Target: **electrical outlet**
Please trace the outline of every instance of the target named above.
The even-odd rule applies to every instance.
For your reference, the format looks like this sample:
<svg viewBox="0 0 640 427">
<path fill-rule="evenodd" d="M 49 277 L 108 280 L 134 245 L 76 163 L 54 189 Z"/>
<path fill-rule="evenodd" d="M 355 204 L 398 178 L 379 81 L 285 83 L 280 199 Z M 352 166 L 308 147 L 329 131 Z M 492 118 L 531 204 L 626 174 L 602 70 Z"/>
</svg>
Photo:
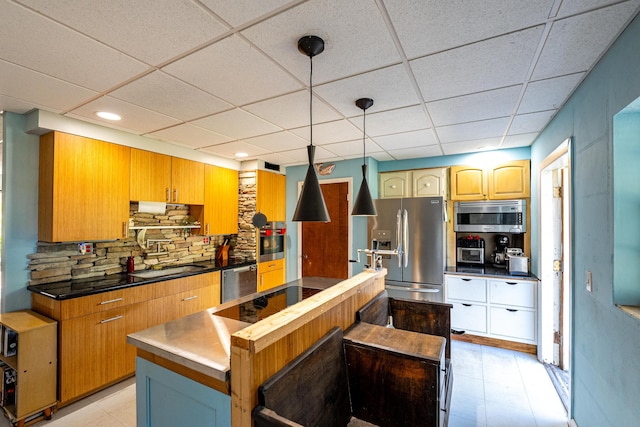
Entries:
<svg viewBox="0 0 640 427">
<path fill-rule="evenodd" d="M 586 279 L 585 281 L 586 285 L 586 289 L 588 292 L 592 292 L 592 272 L 590 271 L 586 271 Z"/>
<path fill-rule="evenodd" d="M 84 242 L 78 244 L 78 252 L 82 255 L 89 254 L 93 254 L 94 252 L 94 248 L 92 243 L 84 243 Z"/>
<path fill-rule="evenodd" d="M 203 244 L 205 245 L 209 245 L 210 242 L 209 237 L 203 237 Z"/>
</svg>

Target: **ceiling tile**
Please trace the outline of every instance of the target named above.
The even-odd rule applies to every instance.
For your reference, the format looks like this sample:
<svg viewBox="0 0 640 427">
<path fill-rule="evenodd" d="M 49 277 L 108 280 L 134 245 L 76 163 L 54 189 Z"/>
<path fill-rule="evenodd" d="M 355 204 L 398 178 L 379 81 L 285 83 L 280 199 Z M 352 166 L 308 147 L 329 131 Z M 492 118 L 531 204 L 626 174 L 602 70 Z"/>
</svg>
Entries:
<svg viewBox="0 0 640 427">
<path fill-rule="evenodd" d="M 261 0 L 257 2 L 253 0 L 236 0 L 232 1 L 224 0 L 200 0 L 204 5 L 229 24 L 235 27 L 248 22 L 273 11 L 291 2 L 291 0 Z"/>
<path fill-rule="evenodd" d="M 110 93 L 114 97 L 145 108 L 185 121 L 191 120 L 232 108 L 231 105 L 211 95 L 160 71 L 156 71 Z"/>
<path fill-rule="evenodd" d="M 356 140 L 325 145 L 322 147 L 338 155 L 347 158 L 363 157 L 363 150 L 362 139 Z M 371 153 L 383 151 L 383 149 L 371 140 L 367 138 L 365 143 L 366 155 L 370 155 Z"/>
<path fill-rule="evenodd" d="M 246 143 L 274 151 L 283 151 L 301 148 L 308 145 L 307 141 L 287 131 L 284 131 L 251 138 L 243 139 Z"/>
<path fill-rule="evenodd" d="M 584 12 L 590 10 L 599 8 L 619 2 L 619 0 L 563 0 L 559 9 L 557 16 L 559 18 Z M 640 4 L 640 0 L 633 0 L 628 3 L 635 4 L 637 8 Z"/>
<path fill-rule="evenodd" d="M 569 75 L 531 82 L 528 84 L 518 110 L 518 114 L 555 109 L 559 109 L 567 98 L 577 86 L 582 79 L 585 73 L 577 73 Z"/>
<path fill-rule="evenodd" d="M 309 105 L 310 99 L 308 90 L 302 90 L 297 92 L 279 97 L 244 106 L 244 109 L 284 129 L 290 129 L 304 126 L 309 124 Z M 313 117 L 314 123 L 319 123 L 337 120 L 343 117 L 314 95 L 313 104 Z"/>
<path fill-rule="evenodd" d="M 362 131 L 358 129 L 346 120 L 333 121 L 333 122 L 317 124 L 313 124 L 313 143 L 316 145 L 321 145 L 344 141 L 352 140 L 362 136 Z M 309 127 L 307 127 L 292 129 L 291 132 L 308 141 L 310 136 Z"/>
<path fill-rule="evenodd" d="M 150 135 L 164 140 L 176 142 L 186 146 L 196 148 L 229 142 L 231 139 L 226 136 L 189 124 L 182 124 L 154 132 L 153 131 Z"/>
<path fill-rule="evenodd" d="M 379 146 L 387 151 L 398 149 L 410 148 L 415 147 L 433 145 L 437 144 L 437 140 L 436 140 L 432 130 L 429 129 L 425 130 L 421 130 L 376 137 L 375 141 Z"/>
<path fill-rule="evenodd" d="M 234 141 L 232 142 L 226 143 L 203 148 L 199 150 L 202 151 L 236 160 L 242 160 L 246 159 L 236 156 L 236 153 L 241 152 L 247 153 L 249 158 L 259 157 L 270 152 L 270 150 L 251 145 L 241 141 Z"/>
<path fill-rule="evenodd" d="M 0 56 L 5 60 L 92 90 L 103 91 L 148 69 L 146 65 L 100 43 L 11 2 L 3 1 L 0 5 L 0 14 L 2 21 L 0 28 L 0 39 L 2 43 L 0 50 Z M 24 28 L 30 29 L 26 38 Z"/>
<path fill-rule="evenodd" d="M 101 0 L 87 0 L 55 2 L 32 0 L 18 0 L 22 3 L 94 39 L 128 54 L 151 65 L 158 65 L 182 53 L 209 41 L 225 32 L 228 28 L 220 23 L 210 14 L 191 0 L 138 0 L 134 1 L 114 0 L 106 2 Z"/>
<path fill-rule="evenodd" d="M 0 94 L 0 111 L 8 111 L 20 114 L 23 114 L 35 108 L 45 108 L 45 106 L 29 101 L 27 101 L 10 97 Z M 1 128 L 0 132 L 2 132 Z"/>
<path fill-rule="evenodd" d="M 547 111 L 516 115 L 510 127 L 509 132 L 510 135 L 529 133 L 536 132 L 540 132 L 548 123 L 557 111 L 558 110 L 549 110 Z"/>
<path fill-rule="evenodd" d="M 323 98 L 347 117 L 361 115 L 362 111 L 354 104 L 357 99 L 366 97 L 374 100 L 374 104 L 367 112 L 375 112 L 414 105 L 420 102 L 403 65 L 397 65 L 325 84 L 317 86 L 314 90 L 317 95 Z"/>
<path fill-rule="evenodd" d="M 259 135 L 281 131 L 282 129 L 267 122 L 241 109 L 236 109 L 231 110 L 193 121 L 192 123 L 203 128 L 212 130 L 221 134 L 226 135 L 234 139 L 239 139 L 251 137 Z"/>
<path fill-rule="evenodd" d="M 369 113 L 367 109 L 366 128 L 367 135 L 373 137 L 429 128 L 430 127 L 424 110 L 421 105 L 414 106 L 385 111 Z M 362 117 L 354 117 L 349 120 L 360 129 L 362 129 Z"/>
<path fill-rule="evenodd" d="M 501 148 L 512 148 L 529 146 L 533 143 L 539 132 L 524 134 L 514 135 L 508 135 L 504 140 L 502 144 Z"/>
<path fill-rule="evenodd" d="M 535 53 L 537 45 L 542 34 L 543 27 L 539 26 L 518 32 L 480 42 L 415 60 L 410 63 L 419 86 L 425 100 L 430 101 L 519 84 L 525 78 Z"/>
<path fill-rule="evenodd" d="M 390 161 L 395 160 L 392 156 L 385 151 L 383 152 L 372 153 L 370 157 L 380 162 L 386 161 Z"/>
<path fill-rule="evenodd" d="M 495 137 L 500 137 L 504 134 L 510 118 L 500 118 L 468 123 L 439 127 L 436 130 L 441 142 L 444 144 L 453 142 L 457 142 Z"/>
<path fill-rule="evenodd" d="M 25 101 L 31 102 L 50 111 L 64 112 L 84 102 L 85 99 L 97 96 L 98 93 L 28 69 L 5 61 L 0 60 L 0 94 L 15 98 L 21 98 Z M 9 109 L 7 108 L 0 105 L 0 109 Z"/>
<path fill-rule="evenodd" d="M 388 151 L 389 153 L 394 159 L 399 160 L 417 158 L 438 156 L 442 156 L 442 151 L 438 145 L 430 145 L 432 146 L 411 147 L 413 148 L 396 149 Z"/>
<path fill-rule="evenodd" d="M 308 164 L 308 154 L 306 148 L 298 149 L 280 152 L 279 153 L 292 159 L 298 164 Z M 316 146 L 314 157 L 314 163 L 329 161 L 337 157 L 332 153 L 320 146 Z"/>
<path fill-rule="evenodd" d="M 488 91 L 427 103 L 427 107 L 433 121 L 436 126 L 441 126 L 474 121 L 508 116 L 513 113 L 518 100 L 522 85 L 516 85 L 510 87 Z"/>
<path fill-rule="evenodd" d="M 73 110 L 67 114 L 71 117 L 78 118 L 91 121 L 97 123 L 104 124 L 108 122 L 109 126 L 130 131 L 139 134 L 149 133 L 158 129 L 175 125 L 180 122 L 175 119 L 125 102 L 108 96 L 103 96 L 78 108 Z M 117 122 L 112 122 L 99 118 L 94 114 L 99 111 L 109 111 L 120 115 L 123 119 Z"/>
<path fill-rule="evenodd" d="M 321 37 L 325 42 L 325 49 L 323 53 L 313 58 L 313 72 L 314 84 L 325 82 L 400 62 L 400 57 L 375 2 L 367 0 L 352 0 L 347 2 L 339 0 L 311 0 L 246 30 L 242 34 L 304 82 L 309 81 L 309 59 L 298 51 L 297 42 L 304 35 L 315 35 Z"/>
<path fill-rule="evenodd" d="M 516 7 L 507 7 L 504 0 L 489 0 L 477 1 L 455 0 L 385 0 L 385 4 L 407 57 L 412 58 L 445 50 L 537 25 L 546 22 L 554 0 L 542 0 L 519 2 Z"/>
<path fill-rule="evenodd" d="M 441 145 L 445 155 L 449 155 L 471 153 L 495 148 L 498 149 L 501 140 L 500 136 L 495 138 L 489 138 L 444 144 Z"/>
<path fill-rule="evenodd" d="M 303 87 L 295 79 L 253 47 L 238 36 L 231 36 L 186 57 L 167 66 L 163 70 L 224 100 L 237 106 L 250 103 L 297 90 Z"/>
<path fill-rule="evenodd" d="M 598 60 L 604 50 L 610 45 L 626 23 L 637 6 L 632 3 L 621 3 L 616 5 L 568 18 L 556 21 L 553 25 L 535 68 L 532 78 L 535 80 L 586 71 Z"/>
<path fill-rule="evenodd" d="M 292 158 L 287 156 L 280 152 L 278 153 L 274 153 L 262 155 L 260 156 L 260 160 L 274 164 L 282 166 L 289 166 L 302 164 L 307 162 L 307 160 L 303 161 L 297 161 Z"/>
</svg>

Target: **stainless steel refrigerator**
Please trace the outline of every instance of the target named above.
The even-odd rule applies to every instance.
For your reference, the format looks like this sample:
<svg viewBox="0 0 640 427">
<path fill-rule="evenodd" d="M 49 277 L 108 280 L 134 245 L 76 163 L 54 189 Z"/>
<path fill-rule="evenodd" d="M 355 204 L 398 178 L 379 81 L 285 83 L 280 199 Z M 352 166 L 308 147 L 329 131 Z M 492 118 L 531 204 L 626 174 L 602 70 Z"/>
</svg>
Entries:
<svg viewBox="0 0 640 427">
<path fill-rule="evenodd" d="M 387 269 L 386 288 L 390 296 L 395 297 L 443 302 L 443 282 L 445 263 L 445 208 L 442 196 L 419 198 L 389 199 L 374 199 L 377 215 L 368 218 L 368 236 L 371 243 L 371 249 L 386 249 L 393 250 L 397 248 L 401 255 L 399 257 L 387 255 L 383 256 L 382 265 Z"/>
</svg>

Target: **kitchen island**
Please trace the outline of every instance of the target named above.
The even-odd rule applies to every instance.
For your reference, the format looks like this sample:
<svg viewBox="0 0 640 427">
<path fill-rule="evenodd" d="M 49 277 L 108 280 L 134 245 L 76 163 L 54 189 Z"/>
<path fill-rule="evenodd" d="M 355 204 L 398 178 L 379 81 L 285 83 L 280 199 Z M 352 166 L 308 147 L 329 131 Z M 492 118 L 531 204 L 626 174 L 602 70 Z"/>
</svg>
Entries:
<svg viewBox="0 0 640 427">
<path fill-rule="evenodd" d="M 355 322 L 355 312 L 384 289 L 385 270 L 373 272 L 366 271 L 344 281 L 304 278 L 268 291 L 250 296 L 161 325 L 128 335 L 128 342 L 137 347 L 137 426 L 194 425 L 218 425 L 251 426 L 251 410 L 256 406 L 257 386 L 310 346 L 335 325 L 345 329 Z M 267 316 L 251 312 L 250 307 L 270 307 L 274 311 Z"/>
</svg>

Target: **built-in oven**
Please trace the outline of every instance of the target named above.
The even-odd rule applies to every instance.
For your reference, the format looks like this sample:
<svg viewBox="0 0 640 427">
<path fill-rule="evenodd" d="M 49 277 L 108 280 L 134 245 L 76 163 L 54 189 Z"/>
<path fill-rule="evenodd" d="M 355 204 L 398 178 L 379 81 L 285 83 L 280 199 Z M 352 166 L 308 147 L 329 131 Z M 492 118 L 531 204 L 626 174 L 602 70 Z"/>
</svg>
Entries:
<svg viewBox="0 0 640 427">
<path fill-rule="evenodd" d="M 286 224 L 283 222 L 267 222 L 264 226 L 259 229 L 259 233 L 258 252 L 259 262 L 271 261 L 284 258 L 286 231 Z"/>
</svg>

